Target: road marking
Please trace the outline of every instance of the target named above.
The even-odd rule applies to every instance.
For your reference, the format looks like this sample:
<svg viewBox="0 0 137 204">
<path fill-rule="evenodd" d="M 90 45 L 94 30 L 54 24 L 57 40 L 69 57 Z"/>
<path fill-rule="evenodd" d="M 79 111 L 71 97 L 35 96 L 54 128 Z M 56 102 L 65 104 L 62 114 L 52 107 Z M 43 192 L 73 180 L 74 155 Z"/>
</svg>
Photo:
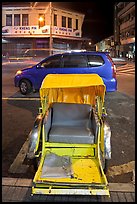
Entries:
<svg viewBox="0 0 137 204">
<path fill-rule="evenodd" d="M 135 67 L 134 69 L 133 67 L 128 69 L 126 68 L 118 69 L 117 71 L 117 75 L 134 75 L 135 73 Z"/>
<path fill-rule="evenodd" d="M 19 63 L 25 63 L 23 62 L 16 61 L 14 62 L 8 61 L 10 62 L 3 62 L 2 65 L 9 64 L 10 63 L 14 64 Z"/>
<path fill-rule="evenodd" d="M 134 75 L 135 73 L 135 66 L 131 65 L 130 66 L 126 67 L 128 66 L 123 66 L 117 69 L 116 73 L 118 74 L 116 75 Z"/>
<path fill-rule="evenodd" d="M 29 142 L 28 144 L 28 139 L 27 139 L 20 150 L 18 154 L 14 160 L 14 161 L 11 165 L 9 169 L 9 172 L 12 173 L 26 173 L 27 169 L 28 169 L 29 165 L 26 165 L 22 164 L 26 156 L 27 150 L 28 152 L 28 148 Z"/>
<path fill-rule="evenodd" d="M 2 65 L 5 65 L 11 63 L 9 62 L 2 62 Z"/>
<path fill-rule="evenodd" d="M 122 72 L 127 71 L 135 71 L 135 68 L 129 68 L 131 69 L 123 68 L 116 71 L 120 72 L 118 71 Z"/>
<path fill-rule="evenodd" d="M 2 100 L 40 100 L 40 98 L 14 98 L 6 97 L 2 97 Z"/>
<path fill-rule="evenodd" d="M 117 166 L 113 166 L 108 169 L 108 175 L 112 177 L 119 175 L 120 175 L 131 172 L 132 172 L 134 177 L 135 170 L 134 172 L 135 167 L 135 161 L 132 161 L 128 162 L 128 163 Z"/>
<path fill-rule="evenodd" d="M 135 74 L 135 72 L 128 73 L 126 72 L 119 73 L 121 72 L 117 73 L 117 76 L 123 75 L 127 76 L 125 75 L 129 75 L 134 76 Z"/>
<path fill-rule="evenodd" d="M 7 62 L 2 62 L 2 65 L 11 64 L 11 63 L 14 64 L 20 63 L 24 63 L 24 61 L 16 61 L 13 62 L 11 61 Z M 32 65 L 35 64 L 40 63 L 37 61 L 25 61 L 27 63 Z"/>
<path fill-rule="evenodd" d="M 135 73 L 134 72 L 130 73 L 125 73 L 127 72 L 123 73 L 125 72 L 121 73 L 117 73 L 117 76 L 123 75 L 126 76 L 127 75 L 134 76 Z"/>
</svg>

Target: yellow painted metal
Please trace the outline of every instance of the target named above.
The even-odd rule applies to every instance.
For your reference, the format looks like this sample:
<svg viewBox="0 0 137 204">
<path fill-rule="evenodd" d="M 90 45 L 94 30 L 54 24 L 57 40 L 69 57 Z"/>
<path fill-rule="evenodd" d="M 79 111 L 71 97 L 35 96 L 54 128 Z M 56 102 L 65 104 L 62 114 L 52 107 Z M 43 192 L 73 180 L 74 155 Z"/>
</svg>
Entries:
<svg viewBox="0 0 137 204">
<path fill-rule="evenodd" d="M 101 164 L 99 158 L 95 157 L 95 154 L 93 154 L 96 150 L 97 145 L 96 147 L 95 143 L 93 146 L 87 145 L 87 147 L 75 147 L 64 147 L 59 148 L 55 147 L 49 147 L 45 148 L 45 150 L 44 154 L 41 159 L 38 169 L 33 180 L 34 186 L 33 188 L 32 186 L 32 192 L 33 194 L 37 193 L 50 194 L 62 194 L 66 191 L 66 194 L 74 194 L 74 193 L 83 195 L 82 194 L 82 192 L 85 192 L 85 196 L 87 192 L 87 186 L 91 185 L 95 186 L 89 190 L 88 189 L 88 193 L 91 195 L 109 195 L 109 190 L 107 186 L 108 185 L 106 177 L 101 166 Z M 45 156 L 48 151 L 48 153 L 50 152 L 55 153 L 59 155 L 66 155 L 71 156 L 72 162 L 72 169 L 74 177 L 75 178 L 42 178 L 41 175 Z M 80 184 L 84 184 L 83 190 L 76 193 L 77 189 L 81 188 Z M 56 190 L 49 191 L 49 188 L 54 188 L 56 186 Z M 70 185 L 67 187 L 66 183 Z M 73 184 L 75 184 L 78 186 L 73 186 Z M 65 190 L 63 190 L 67 188 L 69 189 Z M 99 185 L 99 190 L 98 188 Z"/>
<path fill-rule="evenodd" d="M 35 189 L 33 186 L 32 193 L 35 193 L 34 194 L 39 192 L 47 194 L 52 194 L 48 192 L 50 187 L 51 188 L 54 183 L 57 184 L 58 182 L 57 188 L 61 188 L 58 186 L 62 185 L 61 190 L 53 190 L 52 192 L 53 194 L 57 194 L 65 192 L 67 192 L 63 190 L 66 189 L 66 183 L 70 185 L 70 189 L 67 190 L 68 194 L 73 194 L 76 190 L 80 188 L 80 184 L 93 184 L 94 188 L 89 191 L 91 195 L 100 195 L 104 194 L 109 195 L 109 190 L 107 186 L 108 184 L 107 180 L 102 168 L 100 159 L 101 137 L 101 128 L 99 128 L 97 144 L 75 144 L 57 143 L 53 143 L 45 142 L 45 138 L 43 133 L 43 144 L 42 149 L 43 147 L 41 160 L 33 181 L 36 186 Z M 49 153 L 50 152 L 54 153 L 60 156 L 66 155 L 71 157 L 72 161 L 72 166 L 74 178 L 42 178 L 41 176 L 44 160 L 47 153 Z M 72 185 L 73 183 L 77 184 L 77 188 Z M 84 188 L 85 192 L 86 194 L 87 192 L 86 185 Z M 96 184 L 100 186 L 100 189 L 96 188 Z M 81 191 L 76 192 L 80 194 Z M 44 132 L 44 127 L 43 130 Z"/>
<path fill-rule="evenodd" d="M 83 158 L 84 156 L 84 158 L 89 157 L 94 157 L 95 155 L 95 146 L 94 148 L 88 147 L 63 147 L 65 148 L 61 147 L 63 148 L 55 147 L 51 147 L 53 148 L 48 148 L 44 149 L 47 150 L 45 151 L 49 153 L 50 152 L 57 154 L 59 156 L 61 156 L 67 153 L 67 156 L 73 157 L 75 154 L 75 157 L 79 157 Z"/>
<path fill-rule="evenodd" d="M 104 156 L 104 124 L 102 123 L 100 128 L 101 128 L 100 132 L 101 130 L 100 139 L 100 149 L 102 153 L 103 158 Z"/>
<path fill-rule="evenodd" d="M 43 188 L 38 188 L 32 187 L 32 194 L 40 194 L 55 195 L 60 195 L 58 194 L 65 195 L 103 195 L 110 196 L 108 188 L 104 189 L 95 189 L 91 188 L 87 189 L 77 188 L 79 189 L 71 189 L 67 188 L 69 189 L 64 188 L 60 189 L 61 188 L 50 188 L 52 189 L 45 188 L 41 189 Z"/>
<path fill-rule="evenodd" d="M 100 172 L 99 162 L 97 159 L 93 158 L 85 159 L 87 158 L 80 159 L 82 158 L 74 158 L 73 156 L 72 161 L 72 169 L 74 173 L 74 178 L 41 178 L 41 167 L 37 173 L 38 175 L 39 173 L 38 177 L 36 176 L 37 179 L 34 178 L 34 182 L 40 181 L 47 182 L 62 183 L 68 183 L 71 185 L 72 183 L 81 184 L 83 183 L 88 184 L 86 183 L 91 184 L 93 183 L 98 184 L 106 184 L 105 181 L 104 177 Z M 42 182 L 41 185 L 42 187 Z"/>
<path fill-rule="evenodd" d="M 99 159 L 95 157 L 95 146 L 94 144 L 92 148 L 92 146 L 85 148 L 87 147 L 81 147 L 77 148 L 73 147 L 67 147 L 69 148 L 63 147 L 59 148 L 55 147 L 49 148 L 45 148 L 45 152 L 42 158 L 37 172 L 34 178 L 34 182 L 38 181 L 36 180 L 46 181 L 46 179 L 45 178 L 41 178 L 41 174 L 45 156 L 47 155 L 45 154 L 51 152 L 61 156 L 66 155 L 71 157 L 72 163 L 72 167 L 74 174 L 76 177 L 72 179 L 73 178 L 48 178 L 48 181 L 59 182 L 67 182 L 72 183 L 70 182 L 81 183 L 93 183 L 106 184 L 106 181 L 105 176 L 101 170 L 100 163 Z"/>
<path fill-rule="evenodd" d="M 47 142 L 45 133 L 43 127 L 42 132 L 42 150 L 41 159 L 36 173 L 33 180 L 34 185 L 32 188 L 32 194 L 63 194 L 96 195 L 109 195 L 108 183 L 102 167 L 101 165 L 100 152 L 104 150 L 103 129 L 101 118 L 104 100 L 106 88 L 102 79 L 98 75 L 94 74 L 51 74 L 46 76 L 42 83 L 40 90 L 40 94 L 42 109 L 43 114 L 45 114 L 48 107 L 54 102 L 64 102 L 75 103 L 90 104 L 94 106 L 97 104 L 98 116 L 100 122 L 97 140 L 96 144 L 77 144 L 55 143 L 51 143 Z M 46 154 L 50 152 L 54 153 L 60 156 L 69 156 L 71 157 L 73 176 L 72 178 L 47 178 L 41 177 L 45 158 Z"/>
<path fill-rule="evenodd" d="M 71 147 L 76 148 L 74 147 L 79 147 L 82 148 L 80 147 L 85 148 L 95 148 L 96 146 L 96 144 L 82 144 L 70 143 L 72 144 L 68 143 L 57 143 L 51 142 L 53 143 L 47 142 L 46 141 L 45 145 L 46 148 L 50 147 L 48 148 L 53 147 L 62 147 L 60 148 L 65 147 L 66 148 L 67 147 Z"/>
</svg>

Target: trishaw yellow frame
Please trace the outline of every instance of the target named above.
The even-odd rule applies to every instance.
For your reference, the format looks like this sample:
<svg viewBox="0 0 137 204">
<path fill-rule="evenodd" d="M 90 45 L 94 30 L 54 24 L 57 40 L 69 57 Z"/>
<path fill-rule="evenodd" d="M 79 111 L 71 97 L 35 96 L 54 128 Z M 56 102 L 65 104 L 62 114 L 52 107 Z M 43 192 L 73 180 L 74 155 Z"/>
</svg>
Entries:
<svg viewBox="0 0 137 204">
<path fill-rule="evenodd" d="M 52 143 L 45 141 L 45 135 L 44 128 L 42 128 L 42 119 L 38 126 L 38 130 L 37 139 L 33 153 L 35 157 L 40 158 L 39 165 L 33 180 L 32 194 L 47 194 L 49 195 L 54 194 L 97 195 L 106 195 L 110 196 L 109 192 L 108 183 L 106 176 L 103 169 L 102 162 L 102 158 L 104 158 L 104 122 L 103 120 L 105 112 L 104 101 L 106 88 L 104 84 L 102 79 L 96 74 L 49 74 L 44 79 L 40 89 L 41 106 L 40 111 L 38 118 L 41 119 L 46 116 L 49 108 L 53 102 L 67 103 L 65 102 L 76 103 L 89 104 L 93 107 L 98 119 L 99 123 L 99 128 L 97 142 L 94 144 L 78 144 Z M 42 178 L 41 175 L 43 165 L 47 150 L 60 156 L 64 155 L 64 150 L 72 159 L 72 164 L 74 172 L 79 176 L 76 178 Z M 42 145 L 39 151 L 40 141 Z M 73 154 L 75 155 L 73 158 Z"/>
</svg>

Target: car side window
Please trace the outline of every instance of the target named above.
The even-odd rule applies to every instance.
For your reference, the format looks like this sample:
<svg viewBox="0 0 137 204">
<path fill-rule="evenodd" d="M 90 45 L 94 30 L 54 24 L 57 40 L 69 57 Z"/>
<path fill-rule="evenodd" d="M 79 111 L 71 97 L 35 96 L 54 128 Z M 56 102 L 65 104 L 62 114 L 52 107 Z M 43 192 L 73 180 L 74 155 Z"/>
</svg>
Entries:
<svg viewBox="0 0 137 204">
<path fill-rule="evenodd" d="M 87 61 L 85 56 L 83 55 L 64 55 L 63 58 L 63 67 L 66 68 L 76 68 L 83 67 L 87 67 Z"/>
<path fill-rule="evenodd" d="M 43 62 L 41 63 L 41 67 L 48 68 L 60 68 L 61 67 L 60 62 L 61 64 L 61 55 L 57 55 L 59 56 L 52 56 Z"/>
<path fill-rule="evenodd" d="M 102 57 L 98 55 L 87 55 L 88 61 L 88 66 L 91 67 L 102 66 L 104 63 L 104 61 Z"/>
</svg>

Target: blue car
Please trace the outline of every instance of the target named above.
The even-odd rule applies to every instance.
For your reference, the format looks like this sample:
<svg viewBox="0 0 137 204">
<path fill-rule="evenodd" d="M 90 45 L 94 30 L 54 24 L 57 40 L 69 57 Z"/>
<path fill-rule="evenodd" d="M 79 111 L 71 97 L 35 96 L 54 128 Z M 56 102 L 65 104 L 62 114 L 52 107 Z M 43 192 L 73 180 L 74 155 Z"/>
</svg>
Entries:
<svg viewBox="0 0 137 204">
<path fill-rule="evenodd" d="M 105 85 L 106 85 L 106 91 L 108 92 L 112 92 L 117 90 L 116 68 L 111 58 L 108 53 L 104 52 L 89 52 L 86 51 L 82 52 L 74 52 L 58 54 L 52 55 L 46 58 L 39 63 L 35 65 L 30 68 L 26 68 L 21 70 L 18 70 L 16 74 L 14 79 L 15 87 L 19 87 L 20 91 L 23 95 L 25 95 L 33 91 L 37 91 L 40 87 L 45 76 L 49 74 L 85 74 L 83 73 L 90 74 L 95 73 L 99 75 L 103 80 Z"/>
</svg>

